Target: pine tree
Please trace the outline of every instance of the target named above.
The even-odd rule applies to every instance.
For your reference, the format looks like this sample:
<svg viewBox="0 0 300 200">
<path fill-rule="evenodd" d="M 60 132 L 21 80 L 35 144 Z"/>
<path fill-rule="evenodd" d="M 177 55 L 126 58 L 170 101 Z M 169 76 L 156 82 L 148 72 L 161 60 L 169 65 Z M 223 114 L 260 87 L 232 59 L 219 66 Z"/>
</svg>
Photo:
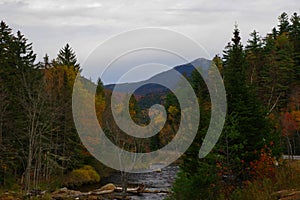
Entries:
<svg viewBox="0 0 300 200">
<path fill-rule="evenodd" d="M 296 14 L 298 13 L 294 13 L 292 17 L 291 16 L 291 20 L 292 26 L 291 24 L 290 39 L 293 46 L 294 54 L 293 52 L 293 57 L 295 64 L 295 72 L 296 76 L 295 77 L 295 81 L 300 80 L 300 17 Z"/>
<path fill-rule="evenodd" d="M 77 62 L 76 54 L 75 53 L 72 48 L 71 48 L 69 44 L 66 44 L 65 47 L 64 47 L 60 50 L 56 60 L 56 65 L 64 66 L 73 67 L 76 72 L 79 72 L 80 70 L 80 66 Z"/>
<path fill-rule="evenodd" d="M 14 158 L 13 154 L 14 155 L 16 151 L 16 147 L 10 142 L 14 139 L 12 134 L 9 132 L 9 128 L 12 127 L 10 121 L 13 118 L 9 107 L 11 106 L 10 91 L 10 87 L 12 87 L 9 80 L 11 72 L 9 70 L 9 59 L 11 54 L 10 47 L 13 41 L 13 37 L 12 30 L 4 23 L 6 22 L 1 21 L 0 26 L 0 150 L 1 148 L 0 155 L 0 184 L 5 186 L 7 183 L 6 179 L 7 179 L 9 175 L 13 173 L 14 168 L 13 166 L 17 163 Z"/>
<path fill-rule="evenodd" d="M 106 105 L 106 99 L 105 95 L 104 88 L 103 84 L 100 78 L 99 78 L 97 82 L 96 95 L 95 100 L 96 112 L 98 120 L 101 126 L 103 126 L 103 115 Z"/>
<path fill-rule="evenodd" d="M 261 53 L 263 61 L 262 66 L 259 72 L 259 85 L 258 90 L 260 91 L 259 94 L 264 104 L 267 108 L 269 113 L 273 111 L 279 110 L 286 106 L 288 99 L 290 85 L 294 78 L 294 69 L 293 52 L 293 48 L 289 39 L 288 34 L 285 32 L 275 37 L 273 34 L 267 36 L 264 41 L 264 45 L 262 53 Z"/>
<path fill-rule="evenodd" d="M 279 30 L 279 34 L 288 33 L 290 31 L 290 27 L 289 20 L 287 13 L 283 12 L 278 18 L 279 22 L 279 26 L 278 24 Z"/>
<path fill-rule="evenodd" d="M 236 26 L 234 30 L 234 36 L 232 39 L 232 44 L 227 49 L 226 59 L 224 61 L 224 81 L 227 94 L 228 112 L 228 116 L 234 116 L 234 135 L 227 133 L 233 145 L 238 144 L 242 144 L 242 150 L 230 156 L 236 159 L 242 160 L 249 165 L 250 162 L 257 159 L 259 155 L 254 153 L 262 148 L 265 142 L 270 140 L 270 127 L 264 111 L 253 90 L 249 85 L 246 78 L 247 77 L 245 59 L 245 54 L 240 40 L 239 31 Z M 226 126 L 231 126 L 229 121 L 227 121 Z M 228 128 L 228 130 L 233 130 L 233 129 Z M 238 169 L 235 166 L 234 169 Z M 245 178 L 244 176 L 239 178 Z"/>
<path fill-rule="evenodd" d="M 44 104 L 45 100 L 44 85 L 41 72 L 38 68 L 39 67 L 35 62 L 36 56 L 32 49 L 32 44 L 18 31 L 16 35 L 12 34 L 11 29 L 3 22 L 1 22 L 0 43 L 0 55 L 1 59 L 0 79 L 5 83 L 4 87 L 6 92 L 4 102 L 8 102 L 6 106 L 7 115 L 5 117 L 7 123 L 3 124 L 2 129 L 3 136 L 5 140 L 14 141 L 18 142 L 10 142 L 5 146 L 3 158 L 7 157 L 6 165 L 16 174 L 22 172 L 24 175 L 24 186 L 27 191 L 33 186 L 36 186 L 39 176 L 37 172 L 41 166 L 41 151 L 44 149 L 42 139 L 46 131 L 46 127 L 47 121 Z"/>
<path fill-rule="evenodd" d="M 176 180 L 174 184 L 173 190 L 175 199 L 216 199 L 218 195 L 218 184 L 221 178 L 218 174 L 218 171 L 216 165 L 216 161 L 220 159 L 216 151 L 217 147 L 215 146 L 213 150 L 206 157 L 202 159 L 198 159 L 199 151 L 206 133 L 209 125 L 211 108 L 209 95 L 208 90 L 204 81 L 200 74 L 196 70 L 192 72 L 190 82 L 198 98 L 201 119 L 199 122 L 199 126 L 197 134 L 192 144 L 184 154 L 182 157 L 182 162 L 180 165 L 180 171 Z M 167 105 L 174 106 L 180 111 L 180 106 L 174 97 L 170 96 L 168 101 L 166 101 Z M 221 63 L 216 57 L 214 61 Z M 179 119 L 180 121 L 180 115 L 178 115 Z M 199 191 L 196 193 L 193 191 Z M 222 68 L 219 64 L 218 66 Z"/>
<path fill-rule="evenodd" d="M 250 34 L 251 38 L 251 39 L 248 40 L 248 43 L 246 47 L 245 46 L 246 60 L 246 65 L 248 77 L 248 83 L 249 81 L 252 86 L 252 84 L 256 86 L 257 85 L 258 73 L 259 72 L 262 65 L 263 61 L 261 54 L 262 48 L 262 42 L 261 38 L 255 30 Z"/>
</svg>

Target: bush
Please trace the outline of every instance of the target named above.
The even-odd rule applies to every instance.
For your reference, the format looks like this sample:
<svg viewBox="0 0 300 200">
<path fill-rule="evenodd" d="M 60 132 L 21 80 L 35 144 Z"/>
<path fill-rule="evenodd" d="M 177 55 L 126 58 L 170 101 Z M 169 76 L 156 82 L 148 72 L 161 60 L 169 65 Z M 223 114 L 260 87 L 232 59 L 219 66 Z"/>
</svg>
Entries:
<svg viewBox="0 0 300 200">
<path fill-rule="evenodd" d="M 183 172 L 179 172 L 178 177 L 175 182 L 173 188 L 173 194 L 171 198 L 172 199 L 180 200 L 201 199 L 214 199 L 218 196 L 218 192 L 219 188 L 216 184 L 218 181 L 218 176 L 214 171 L 213 169 L 208 166 L 202 166 L 204 167 L 198 169 L 197 173 L 190 174 Z"/>
<path fill-rule="evenodd" d="M 279 199 L 275 194 L 276 192 L 286 190 L 300 189 L 300 163 L 296 161 L 288 161 L 284 164 L 275 169 L 274 173 L 274 177 L 266 177 L 259 179 L 253 181 L 246 184 L 244 188 L 236 189 L 233 193 L 231 197 L 232 200 L 237 200 L 241 199 L 246 200 L 258 200 Z"/>
<path fill-rule="evenodd" d="M 65 181 L 64 185 L 69 186 L 79 186 L 83 184 L 98 182 L 100 181 L 100 176 L 94 169 L 94 168 L 88 165 L 84 166 L 82 168 L 73 170 L 67 177 Z"/>
</svg>

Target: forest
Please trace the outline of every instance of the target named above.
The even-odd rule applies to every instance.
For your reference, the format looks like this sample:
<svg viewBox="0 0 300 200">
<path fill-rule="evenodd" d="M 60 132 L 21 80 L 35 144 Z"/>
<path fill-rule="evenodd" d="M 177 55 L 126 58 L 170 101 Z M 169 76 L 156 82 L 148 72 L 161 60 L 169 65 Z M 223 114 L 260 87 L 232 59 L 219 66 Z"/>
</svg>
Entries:
<svg viewBox="0 0 300 200">
<path fill-rule="evenodd" d="M 171 192 L 170 199 L 277 199 L 273 192 L 286 189 L 300 189 L 300 166 L 295 168 L 293 163 L 282 159 L 282 155 L 288 155 L 292 161 L 293 155 L 300 155 L 300 17 L 296 12 L 290 16 L 283 12 L 278 18 L 278 23 L 266 36 L 261 36 L 257 30 L 252 31 L 246 44 L 242 44 L 238 24 L 234 27 L 232 37 L 224 49 L 222 55 L 216 55 L 212 60 L 223 77 L 227 96 L 227 113 L 225 125 L 219 141 L 209 155 L 202 159 L 198 159 L 198 153 L 210 121 L 211 106 L 209 92 L 201 76 L 196 70 L 186 77 L 197 95 L 201 116 L 197 135 L 192 145 L 176 163 L 181 167 Z M 42 61 L 37 61 L 32 45 L 21 32 L 12 30 L 7 23 L 1 20 L 0 29 L 0 193 L 8 190 L 25 193 L 34 189 L 46 189 L 50 191 L 66 186 L 78 186 L 99 181 L 102 177 L 110 174 L 113 170 L 96 160 L 84 146 L 77 133 L 73 119 L 72 108 L 72 95 L 75 78 L 85 68 L 77 62 L 76 54 L 68 43 L 59 50 L 56 58 L 51 58 L 46 54 Z M 140 143 L 139 149 L 132 145 L 137 139 L 123 133 L 115 123 L 110 107 L 111 90 L 104 85 L 99 77 L 96 84 L 83 77 L 87 81 L 96 85 L 95 105 L 98 122 L 104 128 L 107 135 L 115 144 L 133 152 L 150 152 L 168 144 L 176 134 L 180 123 L 181 111 L 176 96 L 168 90 L 161 94 L 155 93 L 143 96 L 131 96 L 129 107 L 131 117 L 137 124 L 146 125 L 149 119 L 148 110 L 152 103 L 158 101 L 163 104 L 167 112 L 167 120 L 162 130 L 156 135 Z M 157 120 L 161 120 L 158 115 Z"/>
</svg>

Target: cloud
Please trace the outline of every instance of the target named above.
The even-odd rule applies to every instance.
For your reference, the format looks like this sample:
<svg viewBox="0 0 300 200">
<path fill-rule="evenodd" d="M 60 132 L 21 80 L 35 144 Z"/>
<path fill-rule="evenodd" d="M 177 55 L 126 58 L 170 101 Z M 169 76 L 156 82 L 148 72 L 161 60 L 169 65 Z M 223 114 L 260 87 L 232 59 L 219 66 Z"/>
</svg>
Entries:
<svg viewBox="0 0 300 200">
<path fill-rule="evenodd" d="M 59 49 L 68 41 L 77 53 L 80 62 L 83 62 L 90 52 L 102 42 L 115 34 L 132 29 L 143 27 L 163 27 L 178 31 L 194 39 L 205 47 L 212 56 L 217 53 L 221 53 L 224 47 L 232 36 L 232 32 L 235 22 L 237 22 L 241 31 L 243 42 L 246 42 L 249 37 L 250 32 L 255 28 L 263 36 L 277 25 L 277 17 L 284 11 L 290 15 L 294 12 L 299 10 L 299 4 L 298 0 L 289 0 L 285 1 L 279 0 L 270 1 L 256 0 L 249 1 L 227 0 L 214 0 L 210 1 L 204 0 L 197 1 L 189 0 L 184 1 L 174 0 L 153 0 L 149 1 L 131 0 L 124 1 L 120 0 L 111 0 L 109 1 L 99 0 L 0 0 L 0 19 L 5 20 L 13 29 L 20 29 L 33 44 L 40 60 L 46 52 L 55 57 Z"/>
</svg>

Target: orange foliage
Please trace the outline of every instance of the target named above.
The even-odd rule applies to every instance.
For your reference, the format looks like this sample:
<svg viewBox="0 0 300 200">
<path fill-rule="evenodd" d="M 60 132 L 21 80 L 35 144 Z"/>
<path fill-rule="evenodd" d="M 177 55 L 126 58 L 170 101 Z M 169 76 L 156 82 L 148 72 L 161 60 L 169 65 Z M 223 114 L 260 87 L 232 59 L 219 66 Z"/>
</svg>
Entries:
<svg viewBox="0 0 300 200">
<path fill-rule="evenodd" d="M 285 112 L 282 118 L 283 118 L 282 121 L 282 135 L 285 136 L 289 135 L 293 135 L 294 133 L 298 128 L 296 121 L 294 119 L 293 115 L 288 112 Z"/>
<path fill-rule="evenodd" d="M 277 163 L 275 158 L 272 153 L 272 151 L 266 144 L 265 147 L 260 150 L 260 155 L 259 159 L 253 162 L 250 162 L 250 172 L 253 176 L 255 178 L 263 178 L 267 177 L 270 178 L 274 178 L 275 174 L 276 164 Z M 273 144 L 272 140 L 270 143 L 270 146 L 274 145 Z"/>
<path fill-rule="evenodd" d="M 300 111 L 292 111 L 291 114 L 293 117 L 293 118 L 295 121 L 297 125 L 297 130 L 299 130 L 300 126 Z"/>
</svg>

